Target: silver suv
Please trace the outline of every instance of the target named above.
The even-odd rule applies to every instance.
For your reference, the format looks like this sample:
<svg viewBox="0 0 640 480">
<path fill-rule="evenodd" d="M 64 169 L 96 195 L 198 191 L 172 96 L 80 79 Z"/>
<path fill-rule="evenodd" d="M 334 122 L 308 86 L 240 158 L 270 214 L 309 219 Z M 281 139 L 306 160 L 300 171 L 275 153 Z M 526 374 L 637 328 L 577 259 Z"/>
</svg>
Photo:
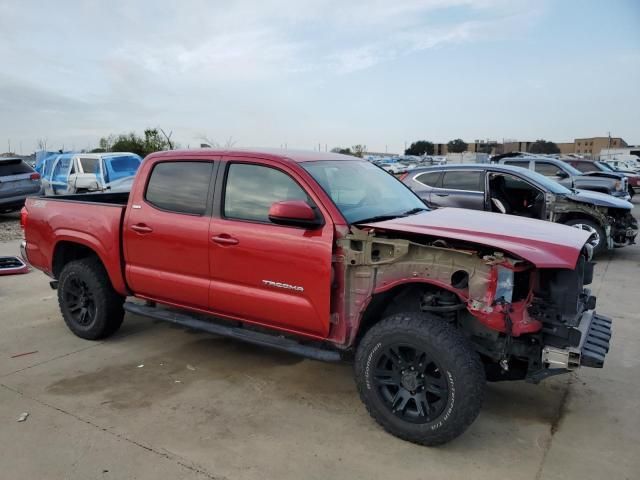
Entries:
<svg viewBox="0 0 640 480">
<path fill-rule="evenodd" d="M 0 157 L 0 213 L 6 213 L 20 210 L 24 205 L 26 197 L 40 193 L 41 188 L 41 179 L 39 174 L 23 160 L 19 158 L 6 158 Z"/>
</svg>

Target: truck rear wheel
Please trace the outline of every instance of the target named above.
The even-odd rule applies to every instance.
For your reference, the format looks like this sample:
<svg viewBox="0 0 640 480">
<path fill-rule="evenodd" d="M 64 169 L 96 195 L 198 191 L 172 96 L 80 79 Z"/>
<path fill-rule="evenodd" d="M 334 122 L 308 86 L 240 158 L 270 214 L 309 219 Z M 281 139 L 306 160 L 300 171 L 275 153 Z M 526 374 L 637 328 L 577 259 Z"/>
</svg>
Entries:
<svg viewBox="0 0 640 480">
<path fill-rule="evenodd" d="M 70 262 L 64 266 L 59 277 L 58 288 L 58 301 L 65 322 L 70 330 L 79 337 L 91 340 L 97 340 L 110 336 L 118 330 L 122 323 L 124 316 L 123 304 L 125 299 L 115 291 L 104 268 L 98 259 L 89 258 Z"/>
<path fill-rule="evenodd" d="M 421 312 L 398 313 L 386 318 L 372 327 L 363 338 L 356 351 L 355 376 L 360 396 L 371 416 L 391 434 L 414 443 L 431 446 L 443 444 L 462 434 L 479 414 L 484 395 L 485 373 L 479 357 L 468 340 L 452 326 L 439 318 Z"/>
</svg>

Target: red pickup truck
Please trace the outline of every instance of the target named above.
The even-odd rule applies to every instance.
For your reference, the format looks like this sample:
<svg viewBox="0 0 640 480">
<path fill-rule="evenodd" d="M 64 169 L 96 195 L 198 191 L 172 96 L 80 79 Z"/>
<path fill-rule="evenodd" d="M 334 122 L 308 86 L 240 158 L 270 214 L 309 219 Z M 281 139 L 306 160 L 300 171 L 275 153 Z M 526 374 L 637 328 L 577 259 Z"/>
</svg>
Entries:
<svg viewBox="0 0 640 480">
<path fill-rule="evenodd" d="M 594 276 L 588 233 L 557 224 L 490 213 L 448 208 L 431 211 L 403 184 L 373 164 L 353 157 L 327 153 L 199 150 L 159 152 L 146 157 L 129 192 L 29 198 L 21 215 L 26 237 L 21 249 L 25 260 L 51 277 L 65 322 L 76 335 L 91 340 L 107 337 L 119 328 L 127 311 L 327 361 L 353 360 L 358 391 L 372 417 L 395 436 L 424 445 L 442 444 L 461 434 L 480 413 L 485 380 L 528 380 L 533 382 L 583 366 L 602 367 L 611 337 L 611 319 L 595 314 L 595 299 L 586 287 Z"/>
</svg>

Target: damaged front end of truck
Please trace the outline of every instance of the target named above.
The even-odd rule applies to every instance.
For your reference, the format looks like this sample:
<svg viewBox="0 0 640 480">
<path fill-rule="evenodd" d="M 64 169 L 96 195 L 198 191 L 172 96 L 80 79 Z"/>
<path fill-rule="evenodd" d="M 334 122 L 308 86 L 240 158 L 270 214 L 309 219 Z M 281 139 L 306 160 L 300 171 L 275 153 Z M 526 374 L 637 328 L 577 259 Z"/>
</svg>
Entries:
<svg viewBox="0 0 640 480">
<path fill-rule="evenodd" d="M 608 350 L 611 336 L 611 320 L 595 313 L 595 298 L 587 287 L 592 281 L 594 265 L 591 261 L 592 249 L 586 242 L 579 252 L 574 268 L 541 268 L 519 255 L 486 245 L 450 238 L 440 238 L 378 228 L 351 228 L 350 232 L 339 240 L 335 259 L 336 271 L 344 285 L 344 341 L 351 346 L 379 319 L 394 313 L 409 311 L 422 311 L 439 317 L 455 326 L 471 341 L 484 362 L 488 380 L 525 380 L 537 382 L 549 376 L 571 371 L 581 366 L 602 367 Z"/>
</svg>

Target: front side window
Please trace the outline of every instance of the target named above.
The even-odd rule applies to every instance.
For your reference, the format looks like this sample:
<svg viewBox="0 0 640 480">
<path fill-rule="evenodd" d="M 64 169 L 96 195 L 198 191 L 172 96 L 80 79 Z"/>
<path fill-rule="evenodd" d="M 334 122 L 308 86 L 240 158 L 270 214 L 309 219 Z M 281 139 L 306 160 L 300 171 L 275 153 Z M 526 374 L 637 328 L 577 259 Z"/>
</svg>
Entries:
<svg viewBox="0 0 640 480">
<path fill-rule="evenodd" d="M 508 160 L 503 162 L 505 163 L 503 164 L 508 165 L 517 166 L 525 168 L 528 168 L 529 164 L 529 160 Z"/>
<path fill-rule="evenodd" d="M 209 187 L 213 166 L 212 162 L 164 162 L 156 164 L 153 169 L 146 189 L 145 198 L 147 202 L 161 209 L 173 212 L 200 215 L 204 214 L 206 210 Z"/>
<path fill-rule="evenodd" d="M 484 191 L 482 179 L 482 172 L 478 171 L 445 171 L 442 183 L 442 188 L 469 191 L 477 191 L 481 192 Z"/>
<path fill-rule="evenodd" d="M 535 171 L 543 175 L 548 176 L 557 176 L 557 173 L 561 170 L 557 166 L 550 163 L 544 162 L 535 162 Z"/>
<path fill-rule="evenodd" d="M 582 172 L 590 172 L 596 170 L 597 170 L 592 162 L 585 162 L 577 161 L 579 162 L 574 162 L 573 161 L 572 166 Z"/>
<path fill-rule="evenodd" d="M 223 211 L 225 217 L 235 219 L 271 223 L 268 216 L 269 209 L 275 202 L 291 200 L 301 200 L 311 204 L 309 197 L 296 181 L 282 171 L 269 167 L 251 164 L 233 163 L 229 165 L 224 196 L 224 204 Z"/>
</svg>

